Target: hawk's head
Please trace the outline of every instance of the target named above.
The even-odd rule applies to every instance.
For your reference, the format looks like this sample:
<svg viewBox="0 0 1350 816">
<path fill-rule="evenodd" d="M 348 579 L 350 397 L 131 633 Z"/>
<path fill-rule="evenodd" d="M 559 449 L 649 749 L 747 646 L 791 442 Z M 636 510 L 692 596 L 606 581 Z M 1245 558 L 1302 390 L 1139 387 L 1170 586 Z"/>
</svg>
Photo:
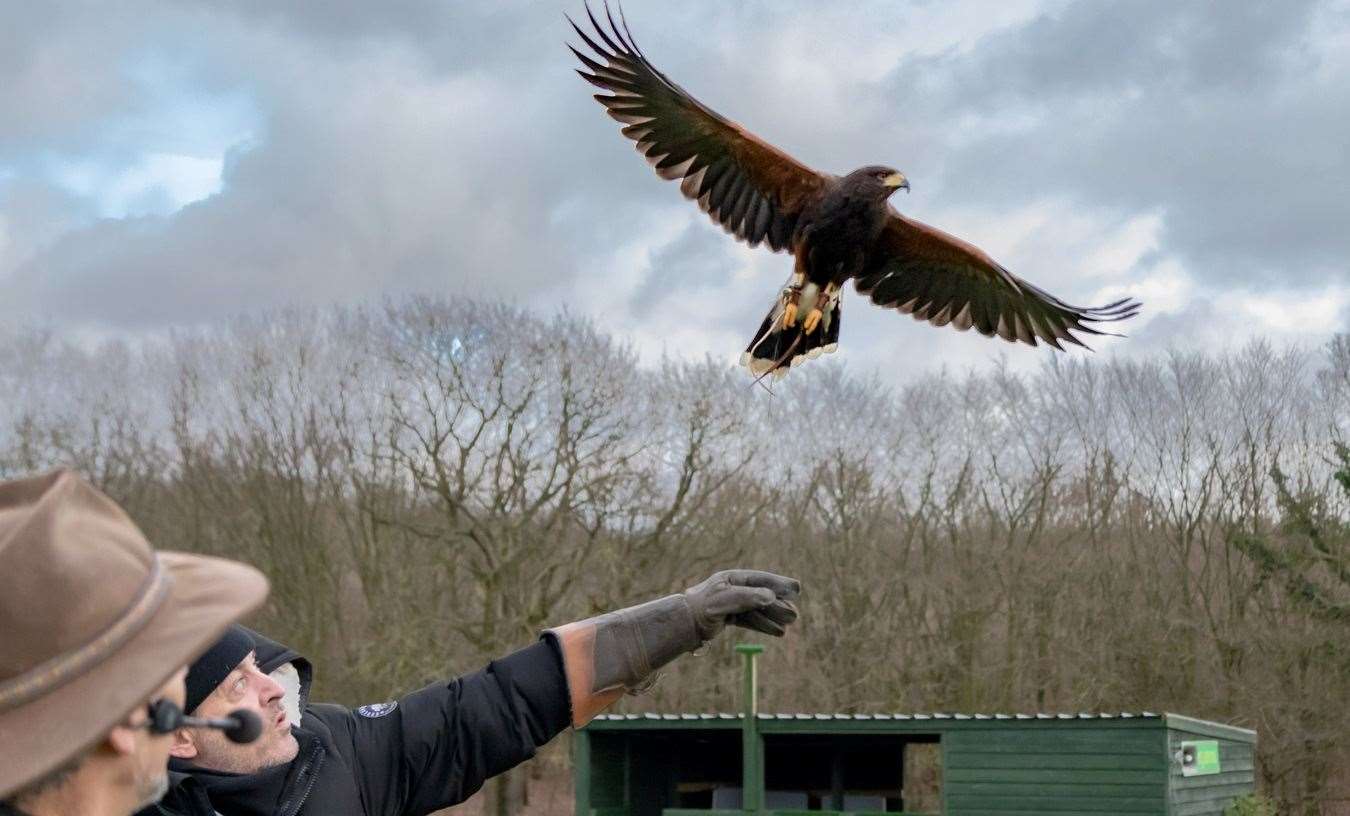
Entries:
<svg viewBox="0 0 1350 816">
<path fill-rule="evenodd" d="M 862 192 L 870 193 L 882 199 L 887 198 L 900 188 L 909 190 L 909 184 L 904 174 L 892 168 L 879 165 L 874 165 L 861 168 L 854 171 L 844 178 L 844 182 L 852 188 Z"/>
</svg>

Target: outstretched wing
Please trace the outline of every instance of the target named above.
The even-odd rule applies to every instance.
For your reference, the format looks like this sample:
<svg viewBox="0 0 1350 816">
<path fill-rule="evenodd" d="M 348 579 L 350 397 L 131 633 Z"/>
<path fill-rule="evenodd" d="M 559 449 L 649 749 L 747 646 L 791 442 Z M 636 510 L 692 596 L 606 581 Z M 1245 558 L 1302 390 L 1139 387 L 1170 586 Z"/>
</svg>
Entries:
<svg viewBox="0 0 1350 816">
<path fill-rule="evenodd" d="M 585 8 L 594 28 L 594 39 L 568 18 L 594 56 L 568 45 L 588 70 L 577 70 L 583 78 L 609 93 L 594 95 L 613 118 L 624 124 L 623 134 L 637 143 L 637 150 L 646 157 L 662 178 L 681 181 L 680 190 L 729 233 L 753 246 L 764 241 L 776 252 L 788 248 L 802 210 L 828 179 L 710 109 L 655 69 L 634 43 L 625 23 L 617 26 L 606 3 L 607 29 Z"/>
<path fill-rule="evenodd" d="M 1085 346 L 1072 332 L 1096 335 L 1109 334 L 1087 324 L 1126 320 L 1138 313 L 1140 302 L 1127 298 L 1099 307 L 1075 307 L 1015 276 L 977 248 L 938 229 L 900 215 L 892 208 L 863 273 L 855 281 L 856 289 L 878 305 L 896 309 L 937 326 L 951 325 L 962 331 L 974 327 L 982 334 L 1037 346 L 1037 338 L 1062 351 L 1061 341 Z"/>
</svg>

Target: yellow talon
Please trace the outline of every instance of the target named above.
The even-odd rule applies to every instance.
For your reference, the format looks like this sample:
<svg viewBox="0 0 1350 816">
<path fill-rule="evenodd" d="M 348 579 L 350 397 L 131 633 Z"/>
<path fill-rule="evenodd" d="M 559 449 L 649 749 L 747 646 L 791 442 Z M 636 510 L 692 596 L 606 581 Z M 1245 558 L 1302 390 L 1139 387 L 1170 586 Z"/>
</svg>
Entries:
<svg viewBox="0 0 1350 816">
<path fill-rule="evenodd" d="M 797 304 L 789 302 L 784 305 L 783 318 L 783 328 L 785 329 L 790 327 L 795 323 L 797 315 Z"/>
<path fill-rule="evenodd" d="M 806 317 L 803 323 L 803 330 L 805 334 L 810 335 L 815 330 L 822 318 L 822 311 L 818 308 L 813 308 Z"/>
</svg>

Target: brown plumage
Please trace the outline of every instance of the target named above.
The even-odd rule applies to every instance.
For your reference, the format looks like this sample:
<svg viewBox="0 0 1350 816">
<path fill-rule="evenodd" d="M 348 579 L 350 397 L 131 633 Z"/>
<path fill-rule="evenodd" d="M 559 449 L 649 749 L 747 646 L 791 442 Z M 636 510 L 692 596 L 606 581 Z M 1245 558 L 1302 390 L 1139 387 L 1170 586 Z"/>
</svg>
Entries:
<svg viewBox="0 0 1350 816">
<path fill-rule="evenodd" d="M 785 373 L 789 366 L 837 347 L 842 283 L 854 278 L 856 290 L 877 303 L 939 326 L 949 325 L 1035 346 L 1041 341 L 1063 351 L 1062 342 L 1084 345 L 1073 333 L 1107 334 L 1087 324 L 1124 320 L 1137 314 L 1139 302 L 1127 298 L 1099 307 L 1075 307 L 1016 277 L 982 251 L 942 231 L 901 215 L 887 200 L 898 188 L 909 186 L 903 175 L 885 166 L 867 166 L 841 177 L 815 171 L 699 102 L 655 68 L 635 44 L 625 22 L 617 23 L 605 4 L 606 27 L 586 8 L 593 30 L 590 35 L 568 17 L 591 54 L 568 45 L 585 67 L 577 73 L 606 93 L 594 95 L 664 180 L 679 180 L 681 192 L 740 241 L 794 254 L 794 271 L 741 359 L 753 372 Z"/>
</svg>

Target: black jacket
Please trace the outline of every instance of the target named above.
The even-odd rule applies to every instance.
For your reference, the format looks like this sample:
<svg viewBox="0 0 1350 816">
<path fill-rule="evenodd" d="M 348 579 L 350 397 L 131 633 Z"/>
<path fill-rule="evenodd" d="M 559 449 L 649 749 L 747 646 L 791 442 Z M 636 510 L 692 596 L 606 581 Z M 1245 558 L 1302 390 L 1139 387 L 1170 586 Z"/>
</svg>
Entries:
<svg viewBox="0 0 1350 816">
<path fill-rule="evenodd" d="M 570 706 L 561 657 L 551 637 L 492 662 L 481 671 L 408 694 L 395 703 L 351 709 L 336 705 L 307 703 L 312 669 L 301 656 L 272 641 L 258 635 L 256 658 L 261 670 L 270 673 L 289 661 L 299 671 L 302 718 L 294 731 L 301 749 L 291 763 L 245 776 L 204 770 L 171 761 L 171 789 L 159 806 L 137 815 L 166 814 L 181 816 L 335 816 L 418 816 L 462 801 L 478 790 L 485 780 L 531 758 L 537 749 L 570 724 Z"/>
</svg>

